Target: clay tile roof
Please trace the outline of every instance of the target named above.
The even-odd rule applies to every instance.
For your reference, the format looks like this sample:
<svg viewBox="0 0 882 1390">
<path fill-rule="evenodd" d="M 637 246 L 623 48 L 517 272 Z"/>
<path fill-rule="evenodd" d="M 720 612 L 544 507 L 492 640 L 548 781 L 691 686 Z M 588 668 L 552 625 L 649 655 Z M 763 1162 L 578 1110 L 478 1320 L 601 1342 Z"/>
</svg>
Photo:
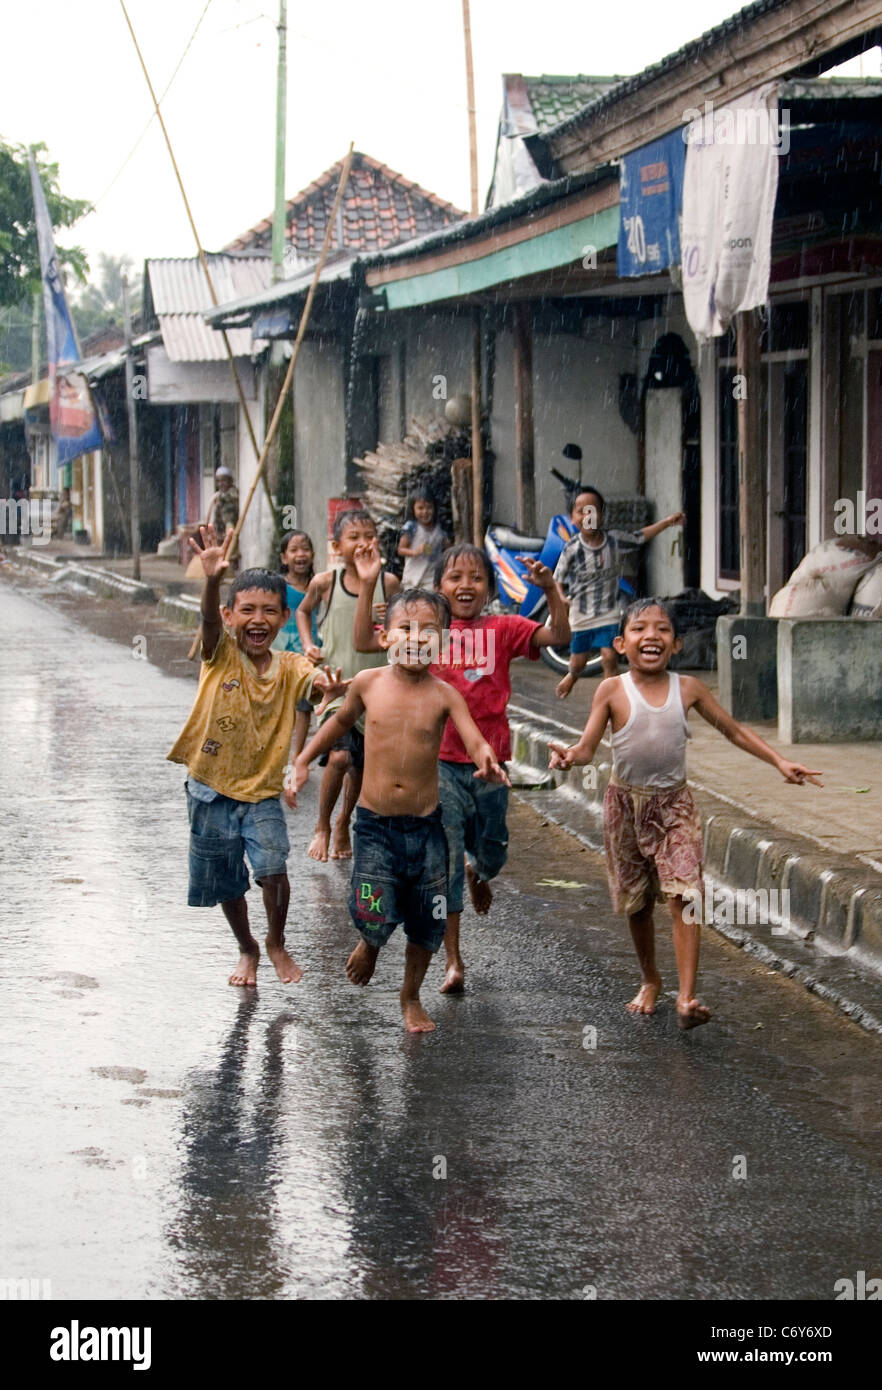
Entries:
<svg viewBox="0 0 882 1390">
<path fill-rule="evenodd" d="M 381 250 L 463 220 L 465 213 L 369 156 L 355 152 L 348 184 L 341 207 L 342 248 L 352 250 Z M 301 256 L 319 255 L 344 161 L 339 161 L 288 202 L 286 210 L 287 244 Z M 267 251 L 271 248 L 272 220 L 264 219 L 223 249 L 229 252 Z M 331 245 L 338 250 L 335 237 Z"/>
</svg>

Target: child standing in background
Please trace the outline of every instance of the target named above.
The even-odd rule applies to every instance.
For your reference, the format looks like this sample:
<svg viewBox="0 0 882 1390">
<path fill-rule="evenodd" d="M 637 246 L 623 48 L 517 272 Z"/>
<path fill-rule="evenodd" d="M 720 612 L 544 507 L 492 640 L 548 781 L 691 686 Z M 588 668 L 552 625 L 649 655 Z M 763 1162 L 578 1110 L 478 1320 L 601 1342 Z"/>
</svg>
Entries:
<svg viewBox="0 0 882 1390">
<path fill-rule="evenodd" d="M 290 616 L 273 643 L 273 649 L 281 651 L 291 651 L 303 655 L 303 647 L 296 623 L 296 612 L 306 593 L 314 574 L 314 546 L 306 531 L 292 530 L 283 535 L 280 548 L 280 568 L 286 578 L 287 600 Z M 308 734 L 312 704 L 304 698 L 297 701 L 295 725 L 291 751 L 292 762 L 302 749 Z M 312 643 L 318 647 L 318 634 L 316 614 L 312 614 Z"/>
<path fill-rule="evenodd" d="M 568 674 L 556 686 L 556 693 L 561 700 L 567 697 L 587 664 L 590 652 L 600 650 L 604 678 L 616 676 L 618 662 L 613 645 L 620 619 L 619 586 L 627 554 L 639 548 L 667 528 L 685 522 L 685 513 L 679 512 L 635 532 L 603 531 L 604 498 L 594 487 L 584 487 L 574 500 L 570 518 L 580 531 L 568 542 L 555 568 L 555 577 L 569 602 L 569 617 L 572 634 Z"/>
<path fill-rule="evenodd" d="M 402 588 L 432 587 L 436 564 L 447 541 L 446 535 L 437 523 L 436 503 L 428 491 L 422 490 L 413 495 L 408 510 L 408 518 L 402 531 L 398 547 L 398 555 L 406 557 L 402 578 Z"/>
</svg>

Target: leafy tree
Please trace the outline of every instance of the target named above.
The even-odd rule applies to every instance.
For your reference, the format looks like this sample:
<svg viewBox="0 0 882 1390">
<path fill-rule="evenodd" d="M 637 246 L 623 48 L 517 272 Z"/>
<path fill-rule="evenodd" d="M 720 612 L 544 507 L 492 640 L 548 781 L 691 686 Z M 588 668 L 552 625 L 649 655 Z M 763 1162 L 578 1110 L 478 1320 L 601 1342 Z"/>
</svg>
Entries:
<svg viewBox="0 0 882 1390">
<path fill-rule="evenodd" d="M 21 305 L 40 285 L 40 267 L 27 147 L 0 141 L 0 307 Z M 54 229 L 71 227 L 90 207 L 86 201 L 67 198 L 58 188 L 58 166 L 46 159 L 46 146 L 40 143 L 33 148 Z M 82 247 L 57 247 L 59 266 L 70 269 L 80 281 L 85 279 L 88 264 Z"/>
<path fill-rule="evenodd" d="M 131 258 L 114 256 L 101 252 L 98 256 L 97 270 L 77 296 L 71 306 L 78 334 L 81 341 L 97 331 L 110 325 L 122 328 L 124 323 L 122 281 L 124 273 L 128 281 L 131 311 L 133 320 L 139 312 L 140 286 Z"/>
</svg>

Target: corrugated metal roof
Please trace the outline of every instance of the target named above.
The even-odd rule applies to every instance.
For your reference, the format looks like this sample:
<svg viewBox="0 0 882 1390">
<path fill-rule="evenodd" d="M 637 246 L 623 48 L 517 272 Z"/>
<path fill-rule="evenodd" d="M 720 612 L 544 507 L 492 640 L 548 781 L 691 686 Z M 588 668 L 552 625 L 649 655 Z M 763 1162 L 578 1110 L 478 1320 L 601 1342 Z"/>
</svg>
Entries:
<svg viewBox="0 0 882 1390">
<path fill-rule="evenodd" d="M 218 308 L 205 312 L 205 319 L 216 322 L 227 321 L 248 310 L 273 305 L 307 292 L 315 275 L 315 264 L 310 264 L 289 278 L 263 288 L 257 294 L 242 296 L 239 300 L 223 304 Z M 324 284 L 349 278 L 351 268 L 358 258 L 357 254 L 337 251 L 329 254 L 318 282 Z M 249 331 L 241 329 L 227 329 L 232 342 L 233 333 Z"/>
<path fill-rule="evenodd" d="M 171 361 L 226 361 L 226 352 L 221 334 L 207 325 L 202 317 L 203 312 L 212 308 L 213 303 L 199 258 L 149 260 L 147 264 L 151 299 L 167 354 Z M 218 302 L 222 303 L 251 296 L 267 288 L 271 281 L 272 267 L 269 257 L 247 257 L 222 254 L 211 254 L 206 257 Z M 233 356 L 249 356 L 253 347 L 250 328 L 244 328 L 228 333 Z"/>
</svg>

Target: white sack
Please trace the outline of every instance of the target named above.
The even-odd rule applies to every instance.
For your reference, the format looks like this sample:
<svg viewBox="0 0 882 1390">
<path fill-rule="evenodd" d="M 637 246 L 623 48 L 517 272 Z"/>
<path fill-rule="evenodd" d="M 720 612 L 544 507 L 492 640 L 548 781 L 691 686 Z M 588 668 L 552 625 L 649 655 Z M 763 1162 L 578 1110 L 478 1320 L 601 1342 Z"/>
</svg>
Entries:
<svg viewBox="0 0 882 1390">
<path fill-rule="evenodd" d="M 877 560 L 870 570 L 860 579 L 854 592 L 849 610 L 849 615 L 861 618 L 882 618 L 882 560 Z"/>
<path fill-rule="evenodd" d="M 772 599 L 768 613 L 774 617 L 831 617 L 845 614 L 860 579 L 878 563 L 876 556 L 868 556 L 865 550 L 848 548 L 847 537 L 841 541 L 831 539 L 822 542 L 807 553 L 786 584 Z"/>
</svg>

